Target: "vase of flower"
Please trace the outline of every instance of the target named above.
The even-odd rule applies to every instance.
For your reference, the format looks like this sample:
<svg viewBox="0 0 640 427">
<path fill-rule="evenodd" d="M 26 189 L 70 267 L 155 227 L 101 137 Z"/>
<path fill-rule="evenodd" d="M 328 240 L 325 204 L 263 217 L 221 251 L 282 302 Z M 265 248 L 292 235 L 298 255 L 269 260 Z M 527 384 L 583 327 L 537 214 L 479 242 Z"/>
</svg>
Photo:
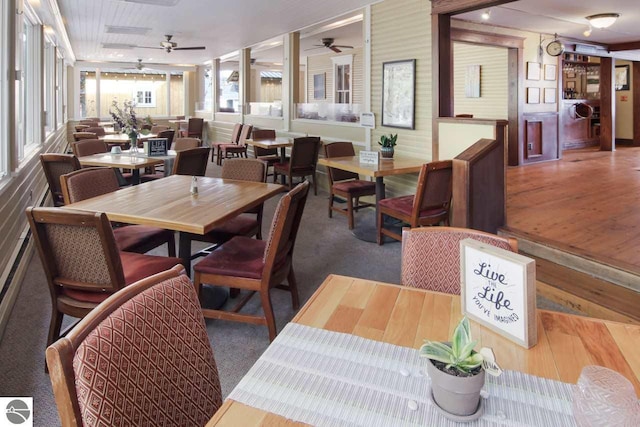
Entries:
<svg viewBox="0 0 640 427">
<path fill-rule="evenodd" d="M 378 143 L 381 147 L 380 151 L 383 158 L 393 158 L 394 154 L 394 148 L 396 144 L 398 134 L 391 134 L 389 135 L 382 135 Z"/>
</svg>

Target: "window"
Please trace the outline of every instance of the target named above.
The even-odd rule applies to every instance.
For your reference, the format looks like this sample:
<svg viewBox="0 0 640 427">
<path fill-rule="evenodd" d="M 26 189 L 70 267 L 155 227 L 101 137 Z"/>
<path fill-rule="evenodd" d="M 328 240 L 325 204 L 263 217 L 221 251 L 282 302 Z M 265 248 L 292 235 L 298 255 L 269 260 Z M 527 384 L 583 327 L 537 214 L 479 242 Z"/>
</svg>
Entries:
<svg viewBox="0 0 640 427">
<path fill-rule="evenodd" d="M 29 9 L 25 7 L 20 33 L 16 40 L 17 54 L 16 65 L 18 72 L 15 84 L 16 137 L 18 160 L 24 159 L 26 155 L 41 143 L 42 104 L 39 90 L 42 81 L 40 53 L 41 45 L 41 27 L 32 23 L 30 17 L 31 13 L 26 13 Z"/>
<path fill-rule="evenodd" d="M 207 111 L 212 111 L 213 107 L 213 70 L 211 66 L 207 66 L 204 71 L 204 102 L 203 109 Z"/>
<path fill-rule="evenodd" d="M 8 21 L 12 15 L 9 10 L 9 2 L 3 1 L 0 5 L 0 100 L 0 178 L 5 177 L 9 168 L 9 141 L 14 139 L 9 137 L 8 128 L 8 122 L 9 102 L 8 98 L 9 84 L 8 76 L 9 64 L 9 44 L 12 39 L 9 34 L 9 28 Z"/>
<path fill-rule="evenodd" d="M 64 74 L 64 61 L 62 57 L 57 58 L 56 71 L 56 89 L 55 94 L 56 98 L 56 114 L 58 127 L 62 126 L 65 120 L 64 115 Z"/>
<path fill-rule="evenodd" d="M 55 129 L 55 86 L 56 82 L 55 75 L 55 64 L 56 50 L 54 45 L 50 42 L 46 40 L 44 51 L 44 106 L 45 126 L 45 130 L 47 134 Z"/>
<path fill-rule="evenodd" d="M 352 55 L 343 55 L 345 56 L 331 57 L 334 64 L 334 84 L 335 88 L 334 95 L 334 103 L 346 104 L 350 104 L 352 100 L 351 93 L 351 83 Z"/>
<path fill-rule="evenodd" d="M 148 89 L 147 90 L 141 89 L 136 89 L 134 92 L 134 99 L 136 103 L 136 106 L 141 107 L 155 107 L 156 102 L 155 101 L 155 91 Z"/>
<path fill-rule="evenodd" d="M 219 74 L 220 90 L 219 104 L 218 106 L 220 112 L 239 112 L 239 73 L 237 70 L 229 69 L 221 69 Z"/>
</svg>

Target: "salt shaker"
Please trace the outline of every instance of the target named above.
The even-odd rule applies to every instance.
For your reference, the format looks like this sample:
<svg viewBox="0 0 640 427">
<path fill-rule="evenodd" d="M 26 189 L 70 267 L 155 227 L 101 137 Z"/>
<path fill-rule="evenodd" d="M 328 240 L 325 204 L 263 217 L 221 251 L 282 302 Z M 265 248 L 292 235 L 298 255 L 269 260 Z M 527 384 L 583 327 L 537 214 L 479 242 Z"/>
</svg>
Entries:
<svg viewBox="0 0 640 427">
<path fill-rule="evenodd" d="M 198 194 L 197 179 L 197 178 L 198 177 L 194 176 L 192 178 L 190 191 L 191 195 L 196 195 Z"/>
</svg>

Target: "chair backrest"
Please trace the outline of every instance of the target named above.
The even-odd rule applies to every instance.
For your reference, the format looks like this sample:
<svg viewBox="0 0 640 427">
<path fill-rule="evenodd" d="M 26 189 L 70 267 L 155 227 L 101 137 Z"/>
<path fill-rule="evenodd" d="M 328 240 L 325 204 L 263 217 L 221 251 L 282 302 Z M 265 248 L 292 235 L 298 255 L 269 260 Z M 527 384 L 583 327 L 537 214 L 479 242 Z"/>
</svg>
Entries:
<svg viewBox="0 0 640 427">
<path fill-rule="evenodd" d="M 202 146 L 202 140 L 198 138 L 184 137 L 186 138 L 176 138 L 176 139 L 172 147 L 172 149 L 176 151 L 180 151 L 193 148 L 197 148 Z"/>
<path fill-rule="evenodd" d="M 188 133 L 191 134 L 197 134 L 201 135 L 202 133 L 204 123 L 204 119 L 202 118 L 190 118 L 188 122 Z"/>
<path fill-rule="evenodd" d="M 243 125 L 237 122 L 234 126 L 231 136 L 231 141 L 229 142 L 236 144 L 238 143 Z"/>
<path fill-rule="evenodd" d="M 29 207 L 26 212 L 52 295 L 52 301 L 55 301 L 62 292 L 63 287 L 80 290 L 87 292 L 112 293 L 124 287 L 125 280 L 119 253 L 110 223 L 106 214 L 77 211 L 58 208 L 35 208 Z"/>
<path fill-rule="evenodd" d="M 297 169 L 315 169 L 318 158 L 318 152 L 320 141 L 320 137 L 302 137 L 300 138 L 295 138 L 293 144 L 291 154 L 290 167 L 293 172 Z"/>
<path fill-rule="evenodd" d="M 514 238 L 507 238 L 477 230 L 453 227 L 437 226 L 439 227 L 404 228 L 402 235 L 401 282 L 404 285 L 452 294 L 460 294 L 460 241 L 467 238 L 471 238 L 503 249 L 518 253 L 517 242 Z"/>
<path fill-rule="evenodd" d="M 180 265 L 169 270 L 134 283 L 106 300 L 84 317 L 70 333 L 47 348 L 46 357 L 58 410 L 63 426 L 102 425 L 167 425 L 204 426 L 222 404 L 221 388 L 217 368 L 198 299 L 192 284 Z"/>
<path fill-rule="evenodd" d="M 446 160 L 427 163 L 422 166 L 418 180 L 418 184 L 412 212 L 412 218 L 418 218 L 421 211 L 442 208 L 448 209 L 451 201 L 452 193 L 452 160 Z"/>
<path fill-rule="evenodd" d="M 74 132 L 73 134 L 73 138 L 76 142 L 81 140 L 92 139 L 97 139 L 97 135 L 95 133 L 87 132 Z"/>
<path fill-rule="evenodd" d="M 272 139 L 276 139 L 276 131 L 272 129 L 254 129 L 252 135 L 252 140 Z M 278 154 L 278 148 L 267 149 L 255 146 L 253 148 L 255 157 L 261 156 L 274 155 Z"/>
<path fill-rule="evenodd" d="M 97 120 L 82 120 L 78 123 L 81 125 L 86 125 L 90 127 L 98 127 L 99 125 L 99 121 Z"/>
<path fill-rule="evenodd" d="M 185 119 L 185 115 L 179 115 L 175 117 L 177 118 L 175 119 L 179 120 L 183 120 Z"/>
<path fill-rule="evenodd" d="M 45 176 L 49 185 L 53 200 L 55 206 L 61 206 L 65 204 L 62 190 L 60 176 L 82 168 L 76 156 L 68 154 L 47 153 L 40 155 L 40 161 L 44 171 Z"/>
<path fill-rule="evenodd" d="M 229 158 L 223 163 L 221 175 L 221 179 L 229 179 L 260 182 L 266 182 L 267 174 L 267 163 L 257 159 L 235 158 Z"/>
<path fill-rule="evenodd" d="M 238 145 L 243 146 L 247 145 L 246 144 L 246 139 L 250 139 L 251 134 L 253 127 L 253 126 L 249 124 L 246 124 L 242 126 L 242 128 L 240 136 L 238 140 Z"/>
<path fill-rule="evenodd" d="M 198 147 L 177 152 L 172 174 L 177 175 L 204 176 L 206 171 L 208 161 L 208 157 L 210 149 L 209 147 Z"/>
<path fill-rule="evenodd" d="M 169 147 L 171 147 L 174 141 L 175 134 L 175 130 L 171 129 L 167 129 L 169 130 L 164 130 L 157 133 L 157 138 L 167 138 Z"/>
<path fill-rule="evenodd" d="M 103 153 L 108 151 L 108 146 L 104 141 L 97 139 L 87 139 L 78 141 L 71 144 L 73 153 L 78 157 L 86 156 L 94 154 Z"/>
<path fill-rule="evenodd" d="M 169 130 L 170 128 L 169 126 L 163 125 L 154 125 L 150 127 L 150 133 L 158 135 L 156 134 L 158 134 L 163 131 Z"/>
<path fill-rule="evenodd" d="M 355 151 L 352 142 L 336 142 L 334 143 L 324 145 L 324 153 L 326 158 L 340 157 L 351 156 L 355 156 Z M 353 179 L 359 179 L 359 174 L 335 168 L 328 168 L 330 183 Z"/>
<path fill-rule="evenodd" d="M 75 125 L 74 128 L 76 132 L 81 132 L 85 129 L 89 128 L 91 126 L 85 125 Z"/>
<path fill-rule="evenodd" d="M 99 126 L 95 126 L 97 127 L 91 127 L 84 129 L 84 132 L 88 132 L 96 134 L 98 136 L 104 136 L 106 133 L 104 128 Z"/>
<path fill-rule="evenodd" d="M 268 280 L 273 272 L 276 266 L 281 266 L 285 263 L 290 263 L 298 231 L 309 190 L 309 182 L 305 180 L 285 195 L 280 199 L 275 211 L 264 254 L 263 260 L 265 264 L 263 281 Z"/>
<path fill-rule="evenodd" d="M 120 188 L 114 168 L 98 167 L 90 167 L 68 173 L 60 177 L 61 185 L 61 190 L 65 204 L 75 203 L 83 200 L 116 191 Z"/>
</svg>

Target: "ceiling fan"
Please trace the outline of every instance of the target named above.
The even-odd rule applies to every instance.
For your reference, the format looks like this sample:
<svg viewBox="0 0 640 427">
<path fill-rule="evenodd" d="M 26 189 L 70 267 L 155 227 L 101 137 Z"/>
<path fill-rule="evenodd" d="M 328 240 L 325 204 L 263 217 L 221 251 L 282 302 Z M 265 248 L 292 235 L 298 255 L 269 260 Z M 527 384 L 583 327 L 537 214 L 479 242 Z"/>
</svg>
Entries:
<svg viewBox="0 0 640 427">
<path fill-rule="evenodd" d="M 305 50 L 311 50 L 324 47 L 329 49 L 337 53 L 339 53 L 342 51 L 338 48 L 351 49 L 353 49 L 353 46 L 343 45 L 335 45 L 334 42 L 334 38 L 322 38 L 321 40 L 322 44 L 320 45 L 313 45 L 314 47 Z"/>
<path fill-rule="evenodd" d="M 162 49 L 169 53 L 175 50 L 205 50 L 206 48 L 205 46 L 191 47 L 178 47 L 177 43 L 172 41 L 173 35 L 165 35 L 166 40 L 160 42 L 160 47 L 152 47 L 138 46 L 142 48 L 153 49 Z"/>
</svg>

